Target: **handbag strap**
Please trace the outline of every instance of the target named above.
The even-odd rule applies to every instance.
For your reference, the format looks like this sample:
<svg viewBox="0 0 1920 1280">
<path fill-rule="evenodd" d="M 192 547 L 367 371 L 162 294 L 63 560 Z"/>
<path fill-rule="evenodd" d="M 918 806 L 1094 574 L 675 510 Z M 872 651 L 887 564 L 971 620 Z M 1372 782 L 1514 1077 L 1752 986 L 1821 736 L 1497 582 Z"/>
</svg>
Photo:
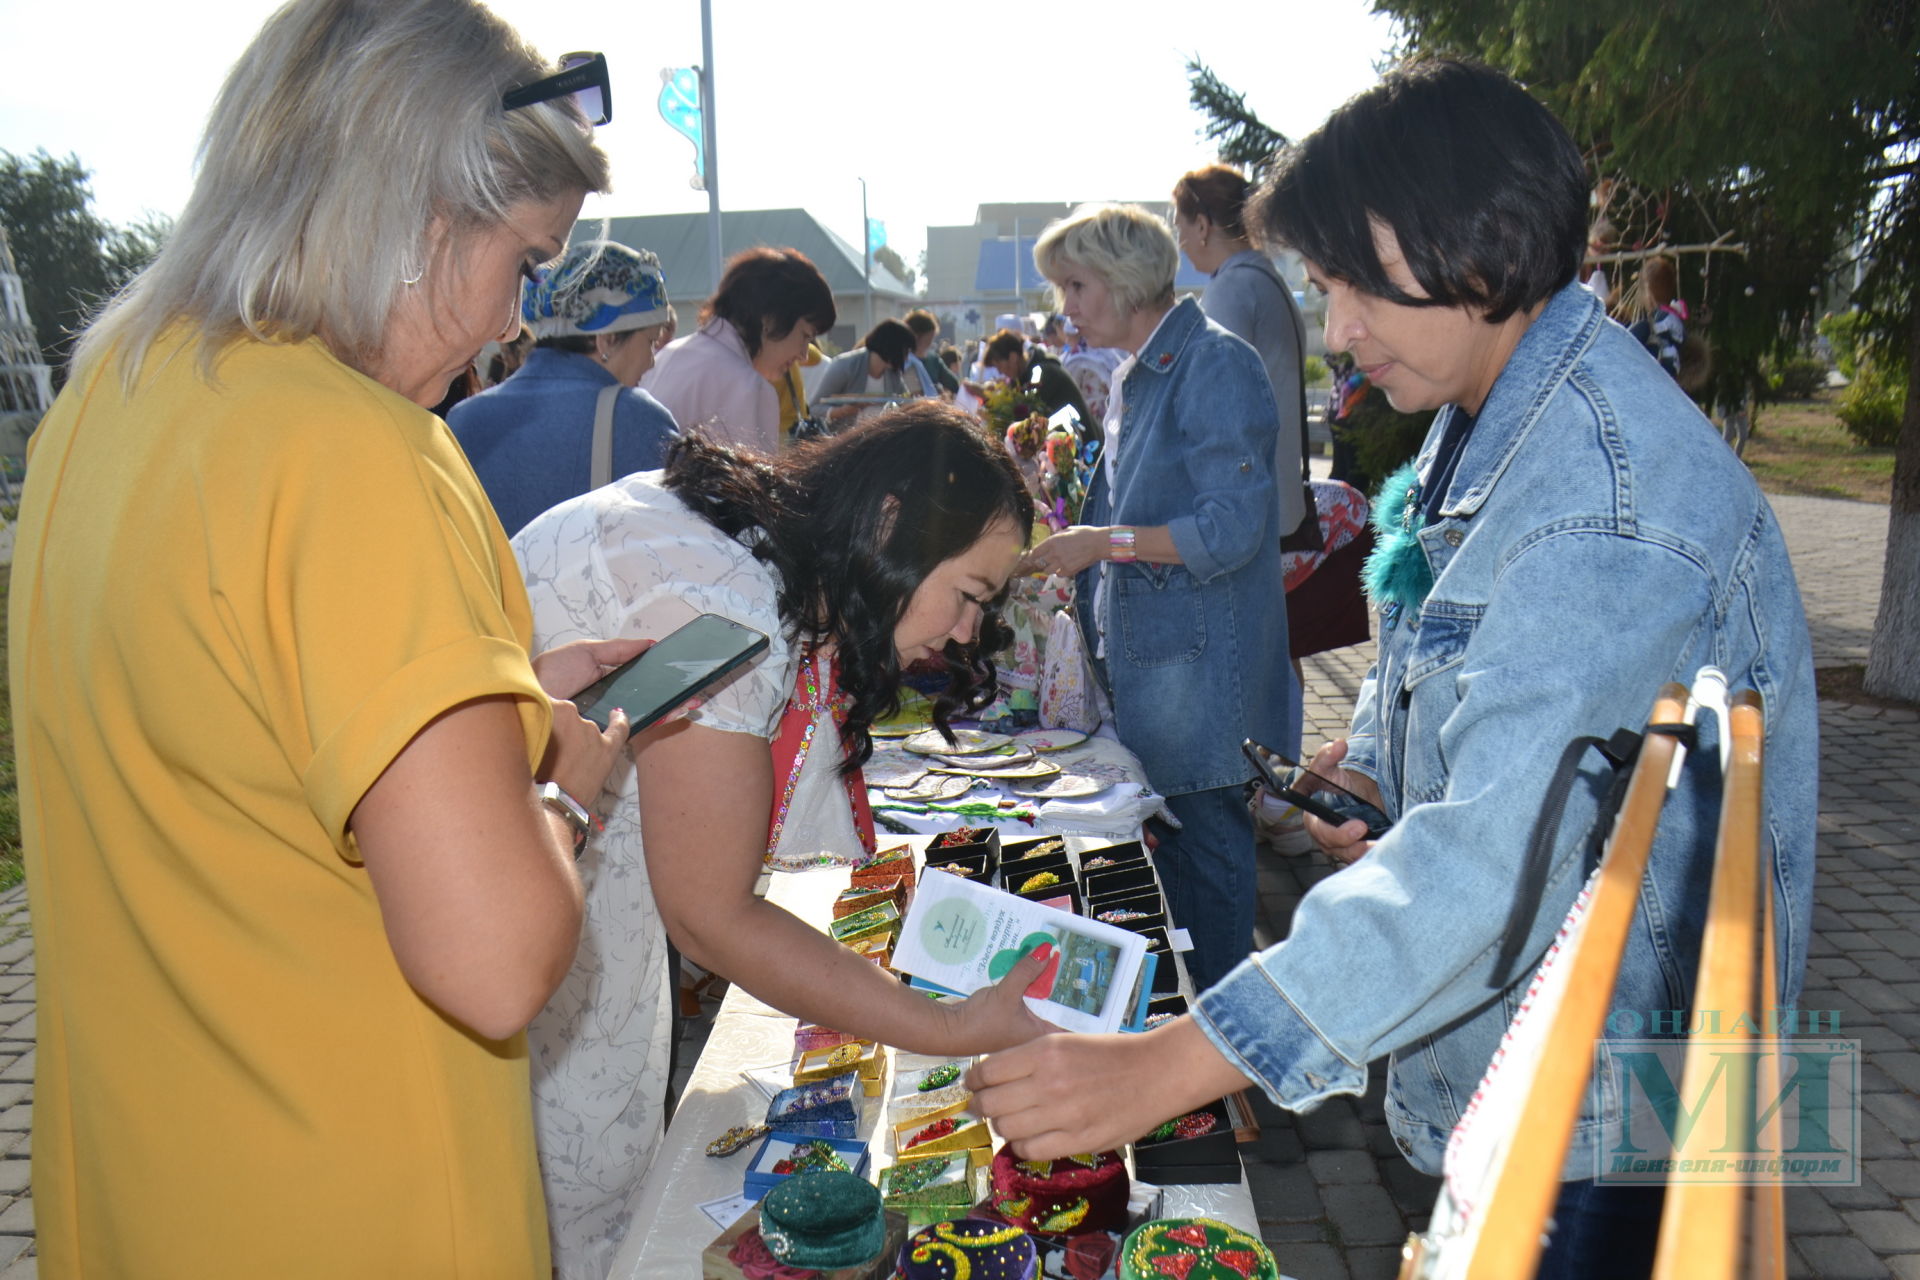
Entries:
<svg viewBox="0 0 1920 1280">
<path fill-rule="evenodd" d="M 1574 737 L 1564 748 L 1532 831 L 1520 871 L 1519 882 L 1490 985 L 1500 990 L 1510 983 L 1541 905 L 1551 870 L 1553 848 L 1569 796 L 1584 755 L 1590 749 L 1597 750 L 1613 771 L 1589 835 L 1588 861 L 1596 862 L 1624 798 L 1644 737 L 1622 727 L 1607 739 L 1594 735 Z M 1646 732 L 1676 734 L 1680 726 L 1650 724 Z"/>
<path fill-rule="evenodd" d="M 617 382 L 604 388 L 599 392 L 596 403 L 593 431 L 590 476 L 590 487 L 596 489 L 612 482 L 613 423 L 615 403 L 623 387 Z"/>
</svg>

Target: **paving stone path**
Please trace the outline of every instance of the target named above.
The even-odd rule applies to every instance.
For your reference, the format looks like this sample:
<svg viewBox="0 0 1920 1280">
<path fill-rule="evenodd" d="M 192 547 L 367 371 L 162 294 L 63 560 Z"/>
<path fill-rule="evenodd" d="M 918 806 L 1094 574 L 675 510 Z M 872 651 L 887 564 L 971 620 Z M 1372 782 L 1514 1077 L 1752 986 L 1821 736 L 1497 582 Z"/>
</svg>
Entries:
<svg viewBox="0 0 1920 1280">
<path fill-rule="evenodd" d="M 1920 1279 L 1920 714 L 1822 702 L 1823 762 L 1814 934 L 1804 1009 L 1840 1011 L 1844 1035 L 1859 1037 L 1864 1047 L 1861 1185 L 1789 1196 L 1790 1276 L 1827 1280 Z M 1364 1098 L 1336 1098 L 1312 1112 L 1294 1116 L 1257 1099 L 1264 1127 L 1260 1141 L 1242 1148 L 1264 1235 L 1294 1280 L 1391 1280 L 1405 1235 L 1424 1226 L 1438 1185 L 1399 1157 L 1381 1113 L 1382 1074 L 1378 1069 Z M 1864 662 L 1879 586 L 1888 511 L 1880 505 L 1777 496 L 1773 501 L 1792 548 L 1820 665 Z M 33 1054 L 34 962 L 24 888 L 0 896 L 0 1280 L 35 1278 L 28 1180 Z M 1308 660 L 1307 742 L 1341 735 L 1372 650 L 1362 646 Z M 1331 869 L 1316 854 L 1262 855 L 1260 929 L 1265 938 L 1283 937 L 1295 902 Z"/>
</svg>

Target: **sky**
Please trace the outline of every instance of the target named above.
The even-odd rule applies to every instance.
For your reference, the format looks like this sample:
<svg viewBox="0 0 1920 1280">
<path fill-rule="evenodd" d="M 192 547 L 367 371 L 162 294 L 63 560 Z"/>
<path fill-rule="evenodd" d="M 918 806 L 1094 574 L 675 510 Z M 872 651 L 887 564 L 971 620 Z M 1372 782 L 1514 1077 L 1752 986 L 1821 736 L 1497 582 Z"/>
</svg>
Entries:
<svg viewBox="0 0 1920 1280">
<path fill-rule="evenodd" d="M 821 7 L 760 0 L 713 0 L 719 189 L 726 209 L 804 207 L 857 247 L 864 177 L 869 212 L 910 267 L 925 245 L 925 226 L 970 223 L 980 202 L 1164 199 L 1179 174 L 1215 158 L 1187 96 L 1185 61 L 1195 56 L 1215 70 L 1267 124 L 1297 138 L 1374 79 L 1395 34 L 1389 20 L 1369 13 L 1369 0 L 1215 0 L 1189 12 L 1160 0 L 1078 0 L 1074 3 L 923 3 Z M 204 117 L 226 72 L 275 5 L 271 0 L 197 0 L 173 6 L 149 0 L 0 0 L 0 46 L 10 53 L 0 80 L 0 151 L 76 154 L 91 171 L 96 213 L 119 224 L 184 206 Z M 605 52 L 613 84 L 613 120 L 597 132 L 613 163 L 614 191 L 588 201 L 588 217 L 705 211 L 708 197 L 690 186 L 694 148 L 659 118 L 660 70 L 701 62 L 700 0 L 635 0 L 587 5 L 556 0 L 490 0 L 491 6 L 549 56 L 581 48 Z"/>
</svg>

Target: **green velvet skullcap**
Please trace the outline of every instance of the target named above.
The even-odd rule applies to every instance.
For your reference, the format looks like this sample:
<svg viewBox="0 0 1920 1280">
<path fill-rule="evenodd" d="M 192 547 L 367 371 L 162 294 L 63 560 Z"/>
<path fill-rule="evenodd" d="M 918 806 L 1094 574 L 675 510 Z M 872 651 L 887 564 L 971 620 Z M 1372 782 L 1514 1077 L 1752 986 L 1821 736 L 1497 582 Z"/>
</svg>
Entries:
<svg viewBox="0 0 1920 1280">
<path fill-rule="evenodd" d="M 821 1170 L 791 1175 L 768 1193 L 761 1207 L 761 1235 L 770 1252 L 781 1261 L 797 1267 L 831 1270 L 854 1266 L 872 1259 L 884 1246 L 884 1223 L 879 1189 L 854 1174 L 830 1170 Z"/>
</svg>

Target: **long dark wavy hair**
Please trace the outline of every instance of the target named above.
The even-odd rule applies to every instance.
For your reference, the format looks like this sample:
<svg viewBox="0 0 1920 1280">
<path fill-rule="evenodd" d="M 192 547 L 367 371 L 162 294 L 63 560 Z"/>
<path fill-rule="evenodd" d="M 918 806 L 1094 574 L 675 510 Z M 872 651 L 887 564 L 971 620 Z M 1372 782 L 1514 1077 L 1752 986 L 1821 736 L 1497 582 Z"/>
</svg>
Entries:
<svg viewBox="0 0 1920 1280">
<path fill-rule="evenodd" d="M 665 483 L 685 504 L 727 535 L 744 539 L 779 578 L 779 613 L 802 643 L 836 645 L 841 690 L 852 700 L 843 731 L 846 769 L 862 765 L 871 755 L 870 725 L 898 711 L 901 670 L 893 636 L 919 586 L 939 564 L 967 551 L 995 521 L 1009 520 L 1024 538 L 1034 519 L 1032 499 L 1006 452 L 964 413 L 938 401 L 918 400 L 895 407 L 842 434 L 801 444 L 775 459 L 723 446 L 693 433 L 676 438 L 667 455 Z M 984 612 L 974 644 L 948 641 L 943 652 L 951 683 L 935 701 L 934 720 L 944 733 L 953 712 L 981 708 L 995 696 L 996 674 L 991 655 L 1010 640 L 994 600 Z"/>
</svg>

